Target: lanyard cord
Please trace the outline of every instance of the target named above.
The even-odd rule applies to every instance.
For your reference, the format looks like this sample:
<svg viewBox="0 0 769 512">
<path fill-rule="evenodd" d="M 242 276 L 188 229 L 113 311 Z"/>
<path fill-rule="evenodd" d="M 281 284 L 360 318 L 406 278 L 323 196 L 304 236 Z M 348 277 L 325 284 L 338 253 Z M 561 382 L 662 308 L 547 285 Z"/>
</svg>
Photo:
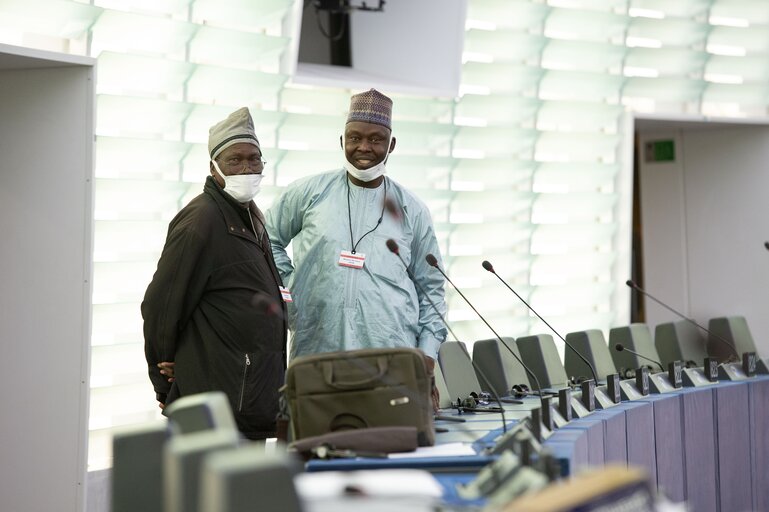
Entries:
<svg viewBox="0 0 769 512">
<path fill-rule="evenodd" d="M 369 234 L 376 230 L 382 222 L 384 214 L 387 196 L 387 178 L 384 179 L 384 197 L 380 216 L 375 226 L 359 238 L 357 242 L 354 242 L 352 227 L 350 199 L 350 193 L 349 178 L 345 175 L 345 181 L 347 188 L 347 196 L 348 216 L 350 233 L 351 251 L 352 254 L 356 254 L 357 245 Z"/>
</svg>

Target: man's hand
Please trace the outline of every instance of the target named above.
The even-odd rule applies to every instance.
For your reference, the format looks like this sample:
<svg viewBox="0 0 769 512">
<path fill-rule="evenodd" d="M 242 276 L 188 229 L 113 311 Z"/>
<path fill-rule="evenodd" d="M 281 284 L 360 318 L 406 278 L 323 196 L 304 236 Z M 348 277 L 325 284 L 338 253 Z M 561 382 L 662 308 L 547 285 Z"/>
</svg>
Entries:
<svg viewBox="0 0 769 512">
<path fill-rule="evenodd" d="M 431 396 L 433 404 L 434 411 L 436 414 L 439 410 L 440 398 L 439 392 L 436 386 L 435 381 L 434 373 L 435 365 L 436 361 L 432 358 L 428 356 L 425 356 L 425 360 L 428 373 L 431 379 Z"/>
<path fill-rule="evenodd" d="M 158 368 L 160 368 L 160 374 L 164 375 L 169 378 L 167 379 L 169 383 L 174 382 L 175 378 L 174 377 L 174 370 L 175 362 L 162 362 L 157 364 Z"/>
</svg>

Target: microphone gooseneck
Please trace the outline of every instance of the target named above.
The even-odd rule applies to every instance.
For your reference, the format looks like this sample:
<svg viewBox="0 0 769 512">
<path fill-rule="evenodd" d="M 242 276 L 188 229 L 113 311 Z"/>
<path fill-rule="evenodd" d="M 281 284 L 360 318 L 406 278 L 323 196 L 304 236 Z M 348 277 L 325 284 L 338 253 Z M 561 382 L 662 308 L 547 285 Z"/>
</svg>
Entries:
<svg viewBox="0 0 769 512">
<path fill-rule="evenodd" d="M 536 375 L 529 369 L 518 355 L 503 341 L 501 337 L 491 326 L 466 297 L 457 287 L 437 264 L 437 260 L 434 255 L 428 254 L 425 259 L 429 265 L 437 269 L 471 308 L 476 314 L 493 333 L 497 339 L 513 356 L 521 365 L 527 373 L 532 377 L 541 398 L 543 397 L 542 388 Z"/>
<path fill-rule="evenodd" d="M 388 239 L 385 244 L 391 252 L 396 255 L 403 265 L 409 277 L 421 294 L 427 301 L 456 341 L 460 343 L 460 345 L 470 361 L 473 367 L 484 381 L 489 388 L 490 392 L 499 405 L 500 412 L 503 423 L 503 432 L 507 433 L 507 427 L 504 409 L 501 399 L 493 388 L 490 381 L 483 372 L 472 359 L 468 353 L 466 347 L 459 340 L 444 317 L 430 297 L 425 292 L 418 281 L 414 277 L 399 252 L 398 244 L 392 239 Z"/>
<path fill-rule="evenodd" d="M 622 343 L 617 343 L 614 347 L 616 351 L 621 352 L 626 351 L 641 358 L 654 363 L 663 371 L 665 370 L 660 362 L 656 360 L 643 355 L 636 351 L 626 348 Z"/>
<path fill-rule="evenodd" d="M 598 376 L 592 364 L 578 351 L 557 331 L 531 306 L 500 276 L 495 271 L 492 265 L 489 261 L 485 260 L 482 263 L 483 268 L 497 277 L 516 297 L 548 327 L 554 334 L 569 348 L 587 365 L 591 372 L 596 385 L 598 384 Z"/>
<path fill-rule="evenodd" d="M 386 242 L 386 246 L 392 253 L 396 255 L 403 265 L 408 276 L 415 285 L 420 293 L 428 302 L 432 308 L 439 317 L 442 322 L 457 342 L 459 339 L 452 329 L 443 315 L 437 307 L 415 278 L 400 254 L 398 244 L 392 239 L 388 239 Z"/>
<path fill-rule="evenodd" d="M 705 332 L 710 336 L 727 345 L 739 360 L 739 354 L 735 346 L 723 337 L 712 332 L 708 329 L 659 300 L 647 292 L 631 280 L 627 280 L 626 285 L 632 289 L 637 291 L 648 297 L 658 304 Z"/>
</svg>

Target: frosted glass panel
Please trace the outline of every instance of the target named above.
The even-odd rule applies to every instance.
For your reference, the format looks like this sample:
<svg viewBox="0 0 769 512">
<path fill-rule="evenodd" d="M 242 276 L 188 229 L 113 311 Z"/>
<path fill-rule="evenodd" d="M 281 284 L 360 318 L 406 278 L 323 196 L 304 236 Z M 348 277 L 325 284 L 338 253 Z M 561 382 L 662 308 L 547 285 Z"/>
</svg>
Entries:
<svg viewBox="0 0 769 512">
<path fill-rule="evenodd" d="M 150 54 L 179 60 L 184 58 L 185 46 L 196 30 L 195 25 L 163 17 L 158 17 L 111 10 L 106 10 L 96 21 L 91 29 L 92 39 L 91 45 L 94 52 L 98 54 L 102 51 L 113 51 L 125 53 Z M 152 37 L 136 37 L 140 34 L 152 34 Z"/>
<path fill-rule="evenodd" d="M 537 100 L 504 95 L 496 94 L 490 96 L 466 95 L 457 102 L 455 123 L 470 126 L 509 125 L 519 125 L 523 127 L 533 127 L 535 114 L 541 103 Z"/>
<path fill-rule="evenodd" d="M 623 41 L 626 28 L 626 21 L 625 17 L 617 14 L 597 11 L 585 11 L 555 8 L 548 17 L 545 26 L 545 35 L 550 38 L 574 41 L 585 41 L 619 43 Z"/>
<path fill-rule="evenodd" d="M 201 27 L 194 34 L 189 43 L 190 61 L 196 63 L 250 70 L 278 72 L 281 58 L 289 43 L 289 38 L 274 37 L 256 33 L 246 33 L 223 29 L 208 27 Z"/>
<path fill-rule="evenodd" d="M 475 0 L 468 3 L 467 17 L 469 28 L 475 26 L 481 26 L 486 29 L 505 28 L 528 30 L 541 24 L 544 20 L 549 10 L 547 6 L 533 2 L 517 0 Z"/>
</svg>

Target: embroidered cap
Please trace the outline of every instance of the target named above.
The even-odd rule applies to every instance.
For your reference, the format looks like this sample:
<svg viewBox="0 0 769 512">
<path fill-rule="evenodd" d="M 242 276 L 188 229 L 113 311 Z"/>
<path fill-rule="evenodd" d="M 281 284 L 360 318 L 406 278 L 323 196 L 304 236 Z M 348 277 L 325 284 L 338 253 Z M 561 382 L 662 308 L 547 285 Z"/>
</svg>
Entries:
<svg viewBox="0 0 769 512">
<path fill-rule="evenodd" d="M 218 123 L 210 128 L 208 145 L 209 155 L 212 160 L 219 156 L 228 147 L 238 143 L 251 143 L 259 148 L 260 144 L 255 134 L 254 125 L 252 118 L 247 107 L 242 107 L 229 115 L 226 119 Z"/>
<path fill-rule="evenodd" d="M 393 103 L 391 99 L 373 88 L 368 91 L 351 96 L 349 112 L 346 123 L 357 121 L 382 125 L 391 130 L 392 107 Z"/>
</svg>

